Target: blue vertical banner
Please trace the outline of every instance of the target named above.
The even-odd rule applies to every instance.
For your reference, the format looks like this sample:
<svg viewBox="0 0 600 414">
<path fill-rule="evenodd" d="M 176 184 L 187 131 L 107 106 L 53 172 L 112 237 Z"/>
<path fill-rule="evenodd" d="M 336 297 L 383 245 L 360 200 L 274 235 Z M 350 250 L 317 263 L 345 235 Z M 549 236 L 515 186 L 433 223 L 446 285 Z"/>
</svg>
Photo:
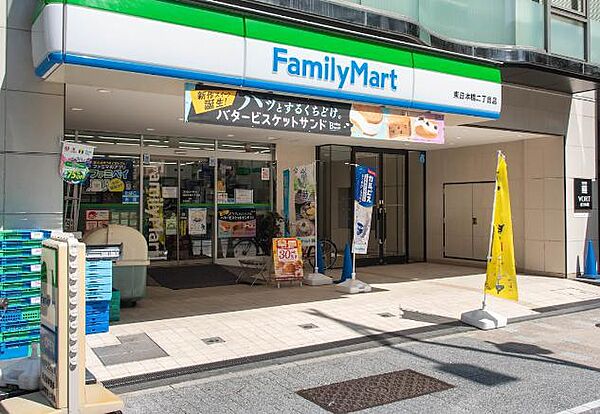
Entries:
<svg viewBox="0 0 600 414">
<path fill-rule="evenodd" d="M 355 168 L 354 197 L 354 233 L 352 245 L 352 253 L 365 254 L 367 253 L 372 214 L 373 207 L 375 203 L 377 174 L 373 169 L 358 164 Z"/>
<path fill-rule="evenodd" d="M 290 234 L 289 228 L 290 218 L 290 170 L 286 168 L 283 172 L 283 216 L 285 223 L 285 235 L 287 238 Z"/>
</svg>

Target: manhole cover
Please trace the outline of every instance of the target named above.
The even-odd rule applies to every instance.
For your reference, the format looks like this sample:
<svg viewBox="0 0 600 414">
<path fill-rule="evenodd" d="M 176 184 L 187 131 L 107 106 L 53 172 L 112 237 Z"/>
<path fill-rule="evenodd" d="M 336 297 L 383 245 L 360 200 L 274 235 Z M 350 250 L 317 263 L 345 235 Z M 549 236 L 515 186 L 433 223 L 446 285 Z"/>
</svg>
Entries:
<svg viewBox="0 0 600 414">
<path fill-rule="evenodd" d="M 343 414 L 391 403 L 397 401 L 416 397 L 453 388 L 453 386 L 431 377 L 409 370 L 402 370 L 389 373 L 366 377 L 299 391 L 296 393 L 326 410 L 335 414 Z"/>
<path fill-rule="evenodd" d="M 387 312 L 383 312 L 385 313 L 379 313 L 378 315 L 385 318 L 390 318 L 395 316 L 394 314 Z"/>
<path fill-rule="evenodd" d="M 318 326 L 312 323 L 307 323 L 309 324 L 302 324 L 298 326 L 302 328 L 303 329 L 307 330 L 311 329 L 315 329 L 319 327 Z"/>
<path fill-rule="evenodd" d="M 222 343 L 226 342 L 220 337 L 211 337 L 209 338 L 203 338 L 202 340 L 205 344 L 210 345 L 218 343 Z"/>
</svg>

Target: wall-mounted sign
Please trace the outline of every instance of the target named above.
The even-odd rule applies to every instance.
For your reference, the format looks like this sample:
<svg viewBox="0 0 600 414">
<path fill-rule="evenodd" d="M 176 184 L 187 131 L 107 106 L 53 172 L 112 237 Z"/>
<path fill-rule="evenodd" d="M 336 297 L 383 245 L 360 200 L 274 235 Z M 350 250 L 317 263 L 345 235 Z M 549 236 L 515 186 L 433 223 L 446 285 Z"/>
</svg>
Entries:
<svg viewBox="0 0 600 414">
<path fill-rule="evenodd" d="M 185 92 L 186 122 L 258 128 L 276 130 L 294 131 L 361 138 L 366 138 L 440 144 L 444 143 L 444 117 L 439 115 L 361 104 L 347 104 L 273 95 L 241 90 L 226 90 L 188 83 Z"/>
<path fill-rule="evenodd" d="M 593 208 L 592 185 L 592 179 L 587 179 L 575 178 L 574 181 L 574 210 L 590 210 Z"/>
</svg>

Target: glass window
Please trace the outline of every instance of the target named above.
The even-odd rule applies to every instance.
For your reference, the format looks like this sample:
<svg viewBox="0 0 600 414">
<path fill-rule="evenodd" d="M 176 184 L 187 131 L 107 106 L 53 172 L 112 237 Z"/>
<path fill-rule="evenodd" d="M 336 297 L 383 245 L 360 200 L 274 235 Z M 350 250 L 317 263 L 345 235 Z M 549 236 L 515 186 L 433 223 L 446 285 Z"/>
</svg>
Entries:
<svg viewBox="0 0 600 414">
<path fill-rule="evenodd" d="M 589 8 L 588 12 L 590 20 L 590 25 L 589 27 L 591 40 L 590 47 L 590 54 L 589 59 L 591 63 L 600 64 L 600 0 L 590 0 L 588 6 Z"/>
<path fill-rule="evenodd" d="M 516 10 L 515 41 L 516 45 L 533 47 L 539 49 L 544 49 L 544 36 L 545 28 L 544 17 L 545 13 L 544 8 L 544 1 L 520 0 L 516 0 Z"/>
<path fill-rule="evenodd" d="M 584 60 L 584 26 L 582 23 L 560 16 L 553 15 L 551 19 L 551 53 Z"/>
<path fill-rule="evenodd" d="M 139 204 L 140 200 L 139 187 L 140 166 L 139 157 L 112 155 L 98 155 L 93 158 L 88 179 L 77 189 L 65 183 L 64 193 L 65 197 L 65 229 L 71 229 L 82 232 L 84 234 L 93 230 L 98 227 L 103 227 L 109 224 L 119 224 L 139 229 Z M 79 208 L 77 208 L 77 199 L 80 195 Z M 78 190 L 82 194 L 77 194 Z"/>
<path fill-rule="evenodd" d="M 419 15 L 419 0 L 404 0 L 400 1 L 396 0 L 361 0 L 359 3 L 364 6 L 379 10 L 393 12 L 413 19 L 418 21 Z"/>
<path fill-rule="evenodd" d="M 584 10 L 584 0 L 551 0 L 551 6 L 563 9 L 582 13 Z"/>
</svg>

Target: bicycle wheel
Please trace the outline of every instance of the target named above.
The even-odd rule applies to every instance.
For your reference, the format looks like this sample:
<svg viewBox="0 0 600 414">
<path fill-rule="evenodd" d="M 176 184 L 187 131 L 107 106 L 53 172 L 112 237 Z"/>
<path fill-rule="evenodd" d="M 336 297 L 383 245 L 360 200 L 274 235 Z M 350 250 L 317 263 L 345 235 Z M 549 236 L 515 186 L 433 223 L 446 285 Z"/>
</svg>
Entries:
<svg viewBox="0 0 600 414">
<path fill-rule="evenodd" d="M 318 270 L 322 271 L 330 269 L 334 267 L 337 260 L 337 248 L 335 244 L 330 240 L 326 239 L 327 240 L 321 240 L 320 243 L 322 247 L 323 256 L 325 268 Z M 315 260 L 314 247 L 310 246 L 307 250 L 307 260 L 310 265 L 314 270 L 315 264 Z"/>
<path fill-rule="evenodd" d="M 233 253 L 235 258 L 254 257 L 258 256 L 259 249 L 255 241 L 248 239 L 238 241 L 233 248 Z"/>
</svg>

